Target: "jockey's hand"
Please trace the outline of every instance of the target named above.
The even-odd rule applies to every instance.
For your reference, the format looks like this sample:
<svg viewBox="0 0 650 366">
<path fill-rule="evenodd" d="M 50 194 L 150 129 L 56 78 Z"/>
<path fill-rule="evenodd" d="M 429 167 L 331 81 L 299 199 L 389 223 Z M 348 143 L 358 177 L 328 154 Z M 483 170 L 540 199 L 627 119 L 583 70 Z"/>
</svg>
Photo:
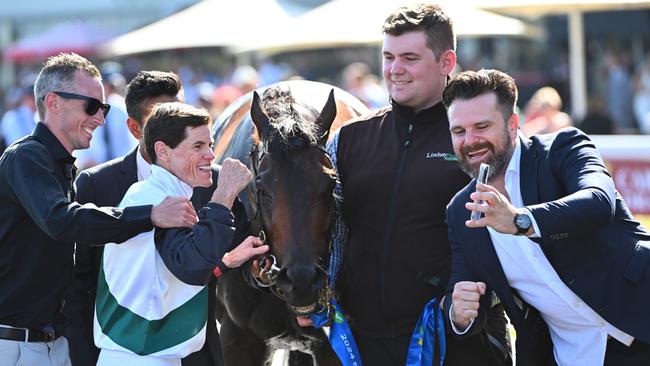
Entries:
<svg viewBox="0 0 650 366">
<path fill-rule="evenodd" d="M 303 316 L 298 316 L 296 317 L 297 321 L 298 325 L 299 325 L 302 327 L 314 326 L 312 321 L 309 317 Z"/>
<path fill-rule="evenodd" d="M 245 240 L 234 249 L 223 256 L 222 260 L 225 265 L 230 268 L 238 267 L 251 258 L 268 252 L 269 246 L 264 244 L 258 237 L 248 236 Z"/>
<path fill-rule="evenodd" d="M 229 158 L 226 158 L 219 172 L 217 187 L 212 196 L 211 201 L 221 204 L 229 208 L 231 208 L 234 201 L 237 196 L 246 186 L 252 180 L 252 174 L 246 166 L 238 160 Z"/>
</svg>

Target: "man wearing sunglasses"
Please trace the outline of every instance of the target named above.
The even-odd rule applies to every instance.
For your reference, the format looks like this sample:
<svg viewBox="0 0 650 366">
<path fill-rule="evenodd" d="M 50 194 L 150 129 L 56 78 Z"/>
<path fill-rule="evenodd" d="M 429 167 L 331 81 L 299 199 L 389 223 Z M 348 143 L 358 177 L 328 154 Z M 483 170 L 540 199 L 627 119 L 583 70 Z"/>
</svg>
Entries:
<svg viewBox="0 0 650 366">
<path fill-rule="evenodd" d="M 84 112 L 90 116 L 94 116 L 100 108 L 105 119 L 108 114 L 110 109 L 110 105 L 101 102 L 97 99 L 90 97 L 74 93 L 54 91 L 53 93 L 57 95 L 66 99 L 72 99 L 81 100 L 85 101 Z M 46 97 L 44 95 L 43 99 Z"/>
<path fill-rule="evenodd" d="M 153 226 L 166 228 L 177 227 L 191 227 L 197 220 L 196 214 L 187 198 L 167 197 L 158 205 L 139 206 L 122 209 L 74 203 L 75 193 L 72 184 L 75 175 L 74 160 L 71 154 L 74 150 L 88 148 L 95 129 L 103 125 L 108 106 L 103 103 L 104 93 L 99 72 L 95 66 L 84 58 L 75 54 L 60 54 L 47 60 L 37 79 L 35 86 L 35 97 L 40 121 L 32 134 L 9 146 L 0 159 L 0 270 L 0 366 L 20 364 L 53 366 L 70 365 L 67 343 L 57 332 L 65 289 L 72 274 L 74 242 L 101 244 L 107 242 L 120 243 L 140 233 L 152 230 Z"/>
</svg>

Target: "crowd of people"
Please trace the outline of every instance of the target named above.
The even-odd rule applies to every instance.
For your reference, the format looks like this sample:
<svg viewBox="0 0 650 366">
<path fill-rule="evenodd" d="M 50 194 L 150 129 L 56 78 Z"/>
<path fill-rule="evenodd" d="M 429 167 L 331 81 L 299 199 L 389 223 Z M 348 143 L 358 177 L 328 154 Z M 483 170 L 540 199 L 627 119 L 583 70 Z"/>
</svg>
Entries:
<svg viewBox="0 0 650 366">
<path fill-rule="evenodd" d="M 620 54 L 609 52 L 604 55 L 602 65 L 596 73 L 603 79 L 595 83 L 586 115 L 575 121 L 566 112 L 569 105 L 558 90 L 550 86 L 542 86 L 531 96 L 522 112 L 522 127 L 526 134 L 550 132 L 572 125 L 592 134 L 650 134 L 650 61 L 650 55 L 634 67 L 624 53 Z M 190 104 L 202 107 L 208 110 L 213 120 L 217 119 L 226 107 L 239 97 L 256 88 L 269 85 L 279 81 L 302 78 L 299 72 L 287 64 L 265 60 L 257 69 L 249 65 L 236 67 L 227 75 L 218 77 L 187 65 L 179 66 L 177 72 L 184 85 L 185 99 Z M 78 167 L 87 168 L 123 155 L 136 144 L 121 121 L 126 117 L 126 109 L 124 103 L 126 77 L 132 78 L 137 73 L 116 62 L 108 61 L 99 65 L 108 104 L 114 109 L 107 119 L 106 128 L 98 132 L 89 149 L 75 152 Z M 34 74 L 27 69 L 20 72 L 21 76 L 19 82 L 4 93 L 4 99 L 0 109 L 0 151 L 21 137 L 30 133 L 38 120 L 33 95 Z M 340 70 L 338 78 L 322 80 L 334 84 L 351 93 L 373 110 L 379 109 L 390 101 L 383 82 L 365 62 L 353 62 Z M 451 76 L 463 69 L 458 63 Z M 474 65 L 473 60 L 466 65 Z"/>
<path fill-rule="evenodd" d="M 403 5 L 388 16 L 383 25 L 382 68 L 387 104 L 344 125 L 331 136 L 326 148 L 337 174 L 328 276 L 365 365 L 403 365 L 412 356 L 412 336 L 424 307 L 433 299 L 443 313 L 445 342 L 433 350 L 436 365 L 646 365 L 650 360 L 650 270 L 650 233 L 633 218 L 589 136 L 572 125 L 555 90 L 542 88 L 525 109 L 526 123 L 517 111 L 518 90 L 513 78 L 499 70 L 465 71 L 452 75 L 457 63 L 455 34 L 451 18 L 436 4 Z M 229 158 L 215 168 L 209 102 L 172 72 L 139 71 L 128 83 L 117 74 L 104 72 L 80 55 L 64 53 L 48 58 L 32 85 L 22 91 L 20 103 L 8 117 L 11 122 L 33 114 L 0 158 L 0 365 L 222 365 L 223 361 L 215 315 L 218 278 L 231 267 L 251 267 L 253 276 L 260 276 L 254 260 L 270 249 L 261 239 L 252 235 L 245 211 L 237 196 L 254 177 L 242 162 Z M 367 103 L 379 103 L 377 84 L 362 65 L 353 65 L 344 72 L 350 86 Z M 261 85 L 254 69 L 241 69 L 224 103 Z M 300 316 L 293 319 L 295 326 L 312 327 L 311 318 Z M 479 166 L 489 165 L 487 181 L 477 182 Z M 206 86 L 204 96 L 221 93 Z M 119 132 L 121 146 L 110 145 Z M 470 221 L 470 212 L 479 212 L 478 219 Z M 517 336 L 511 340 L 510 323 Z"/>
</svg>

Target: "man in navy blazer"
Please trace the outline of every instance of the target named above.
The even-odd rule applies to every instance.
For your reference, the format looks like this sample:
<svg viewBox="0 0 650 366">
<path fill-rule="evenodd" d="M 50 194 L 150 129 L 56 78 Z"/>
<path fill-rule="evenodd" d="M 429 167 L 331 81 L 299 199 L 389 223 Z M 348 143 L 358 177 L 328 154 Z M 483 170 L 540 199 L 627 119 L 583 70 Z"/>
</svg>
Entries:
<svg viewBox="0 0 650 366">
<path fill-rule="evenodd" d="M 139 145 L 127 155 L 107 162 L 83 171 L 78 176 L 75 183 L 77 193 L 76 200 L 80 203 L 90 202 L 102 206 L 117 206 L 130 186 L 134 183 L 147 178 L 150 173 L 150 161 L 145 151 L 143 138 L 144 122 L 149 113 L 157 103 L 179 101 L 183 99 L 182 85 L 177 75 L 169 72 L 151 71 L 140 71 L 127 86 L 126 100 L 128 116 L 127 124 L 134 137 L 140 141 Z M 63 334 L 68 341 L 72 365 L 96 365 L 99 352 L 93 341 L 93 316 L 98 272 L 103 246 L 76 246 L 74 276 L 68 288 L 64 310 L 65 324 Z M 206 334 L 206 342 L 203 348 L 182 360 L 183 366 L 221 365 L 222 357 L 215 312 L 216 299 L 214 295 L 216 288 L 216 281 L 209 282 L 210 294 L 208 303 L 209 319 Z M 244 208 L 237 199 L 233 205 L 233 212 L 235 216 L 236 231 L 233 243 L 239 244 L 246 238 L 249 228 Z M 216 187 L 218 174 L 217 169 L 213 167 L 213 185 L 209 187 L 196 187 L 191 198 L 191 202 L 197 211 L 209 201 Z"/>
<path fill-rule="evenodd" d="M 579 129 L 567 128 L 556 133 L 525 138 L 518 130 L 519 116 L 513 111 L 518 97 L 514 79 L 497 70 L 466 71 L 453 78 L 443 92 L 443 101 L 447 107 L 454 150 L 464 171 L 476 179 L 481 162 L 491 166 L 487 184 L 479 184 L 474 180 L 454 197 L 447 207 L 447 219 L 452 250 L 452 270 L 444 306 L 452 332 L 459 336 L 470 336 L 484 327 L 486 310 L 490 308 L 490 289 L 498 295 L 516 331 L 517 365 L 649 365 L 650 359 L 650 233 L 633 218 L 625 202 L 615 189 L 613 181 L 592 141 Z M 474 221 L 470 220 L 470 211 L 479 211 L 482 217 Z"/>
</svg>

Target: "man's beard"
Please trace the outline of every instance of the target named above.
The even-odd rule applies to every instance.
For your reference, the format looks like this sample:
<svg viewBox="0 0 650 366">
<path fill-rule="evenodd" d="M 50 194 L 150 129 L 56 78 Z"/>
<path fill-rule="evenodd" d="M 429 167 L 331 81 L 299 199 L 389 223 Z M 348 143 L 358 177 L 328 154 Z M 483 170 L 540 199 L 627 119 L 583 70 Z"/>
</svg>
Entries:
<svg viewBox="0 0 650 366">
<path fill-rule="evenodd" d="M 505 131 L 503 140 L 502 141 L 502 148 L 498 149 L 491 143 L 487 142 L 480 143 L 476 145 L 468 146 L 463 147 L 458 157 L 458 162 L 461 169 L 472 178 L 476 179 L 479 171 L 480 165 L 473 166 L 470 164 L 466 154 L 470 151 L 479 150 L 484 148 L 488 148 L 488 153 L 492 152 L 492 156 L 484 162 L 490 166 L 488 180 L 500 175 L 507 166 L 512 156 L 514 149 L 513 144 L 507 131 Z"/>
</svg>

